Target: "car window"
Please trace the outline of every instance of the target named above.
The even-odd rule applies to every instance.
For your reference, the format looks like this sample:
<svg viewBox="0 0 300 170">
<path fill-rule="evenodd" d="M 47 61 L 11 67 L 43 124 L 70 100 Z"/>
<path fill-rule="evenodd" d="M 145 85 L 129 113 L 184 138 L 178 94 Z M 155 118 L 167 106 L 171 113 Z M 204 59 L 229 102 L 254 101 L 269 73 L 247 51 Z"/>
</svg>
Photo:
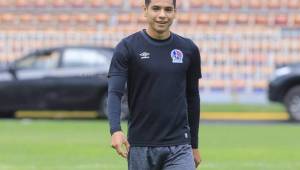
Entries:
<svg viewBox="0 0 300 170">
<path fill-rule="evenodd" d="M 32 68 L 35 58 L 33 57 L 30 57 L 23 59 L 19 61 L 16 63 L 16 67 L 19 69 L 27 69 Z"/>
<path fill-rule="evenodd" d="M 96 67 L 104 65 L 109 63 L 108 57 L 103 54 L 102 55 L 99 51 L 91 49 L 66 49 L 63 56 L 62 65 L 64 67 Z"/>
<path fill-rule="evenodd" d="M 55 51 L 51 52 L 49 52 L 40 54 L 36 54 L 33 56 L 31 56 L 20 61 L 16 63 L 16 67 L 20 69 L 52 69 L 57 67 L 59 59 L 59 52 Z"/>
</svg>

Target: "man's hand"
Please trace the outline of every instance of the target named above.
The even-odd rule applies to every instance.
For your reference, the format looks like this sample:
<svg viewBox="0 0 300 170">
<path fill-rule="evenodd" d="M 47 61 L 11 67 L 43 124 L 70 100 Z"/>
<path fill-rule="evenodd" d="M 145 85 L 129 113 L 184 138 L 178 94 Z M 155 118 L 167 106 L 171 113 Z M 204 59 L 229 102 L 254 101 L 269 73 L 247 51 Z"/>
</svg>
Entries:
<svg viewBox="0 0 300 170">
<path fill-rule="evenodd" d="M 198 149 L 191 149 L 193 150 L 193 154 L 196 168 L 200 165 L 201 161 L 201 157 L 200 153 Z"/>
<path fill-rule="evenodd" d="M 122 156 L 123 158 L 127 158 L 129 150 L 130 145 L 129 144 L 127 140 L 127 139 L 122 131 L 117 131 L 112 134 L 111 141 L 111 146 L 116 150 L 118 154 Z M 123 144 L 125 146 L 125 150 L 123 146 Z"/>
</svg>

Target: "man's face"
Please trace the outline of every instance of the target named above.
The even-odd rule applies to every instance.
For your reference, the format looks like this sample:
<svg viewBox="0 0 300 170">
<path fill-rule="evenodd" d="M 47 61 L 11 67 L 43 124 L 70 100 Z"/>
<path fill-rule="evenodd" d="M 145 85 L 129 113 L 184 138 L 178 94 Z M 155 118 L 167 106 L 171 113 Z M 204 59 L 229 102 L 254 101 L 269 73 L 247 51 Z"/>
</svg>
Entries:
<svg viewBox="0 0 300 170">
<path fill-rule="evenodd" d="M 163 32 L 168 32 L 173 21 L 175 17 L 176 11 L 175 6 L 174 8 L 173 0 L 151 0 L 151 1 L 148 7 L 146 6 L 144 9 L 144 14 L 147 19 L 150 29 L 160 34 L 165 33 Z"/>
</svg>

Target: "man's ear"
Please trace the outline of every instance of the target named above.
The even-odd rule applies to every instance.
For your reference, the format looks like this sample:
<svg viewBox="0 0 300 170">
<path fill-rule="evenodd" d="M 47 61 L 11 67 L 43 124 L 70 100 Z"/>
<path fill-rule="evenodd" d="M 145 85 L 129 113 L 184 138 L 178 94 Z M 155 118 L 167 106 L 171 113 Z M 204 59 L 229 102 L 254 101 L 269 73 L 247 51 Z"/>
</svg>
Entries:
<svg viewBox="0 0 300 170">
<path fill-rule="evenodd" d="M 147 10 L 148 10 L 146 5 L 144 5 L 143 8 L 144 13 L 144 17 L 147 17 Z"/>
</svg>

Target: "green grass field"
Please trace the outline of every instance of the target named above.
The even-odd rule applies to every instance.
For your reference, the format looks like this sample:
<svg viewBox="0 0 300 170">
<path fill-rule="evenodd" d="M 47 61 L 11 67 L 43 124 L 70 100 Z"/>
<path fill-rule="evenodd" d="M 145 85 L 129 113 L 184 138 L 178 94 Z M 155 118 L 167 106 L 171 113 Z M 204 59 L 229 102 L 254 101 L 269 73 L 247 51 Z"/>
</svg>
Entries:
<svg viewBox="0 0 300 170">
<path fill-rule="evenodd" d="M 110 136 L 108 132 L 108 123 L 103 120 L 0 120 L 0 170 L 125 170 L 127 165 L 125 160 L 119 157 L 110 147 Z M 199 169 L 204 170 L 296 170 L 300 169 L 300 137 L 299 133 L 300 129 L 300 125 L 294 124 L 252 124 L 204 123 L 200 126 L 201 150 L 203 159 L 203 163 Z"/>
<path fill-rule="evenodd" d="M 238 113 L 236 114 L 251 113 L 255 112 L 258 113 L 284 113 L 286 112 L 283 106 L 279 104 L 254 104 L 250 105 L 234 103 L 220 104 L 201 103 L 201 112 L 204 113 L 216 112 L 219 113 Z M 93 118 L 97 116 L 97 113 L 94 111 L 18 111 L 17 113 L 17 117 L 20 118 L 33 117 L 54 118 Z"/>
<path fill-rule="evenodd" d="M 204 103 L 203 103 L 201 105 L 201 111 L 204 112 L 227 112 L 238 113 L 257 112 L 257 113 L 266 112 L 274 113 L 281 112 L 286 112 L 286 111 L 283 105 L 275 103 L 269 104 L 248 104 L 230 103 L 221 104 L 223 103 L 218 104 Z"/>
</svg>

